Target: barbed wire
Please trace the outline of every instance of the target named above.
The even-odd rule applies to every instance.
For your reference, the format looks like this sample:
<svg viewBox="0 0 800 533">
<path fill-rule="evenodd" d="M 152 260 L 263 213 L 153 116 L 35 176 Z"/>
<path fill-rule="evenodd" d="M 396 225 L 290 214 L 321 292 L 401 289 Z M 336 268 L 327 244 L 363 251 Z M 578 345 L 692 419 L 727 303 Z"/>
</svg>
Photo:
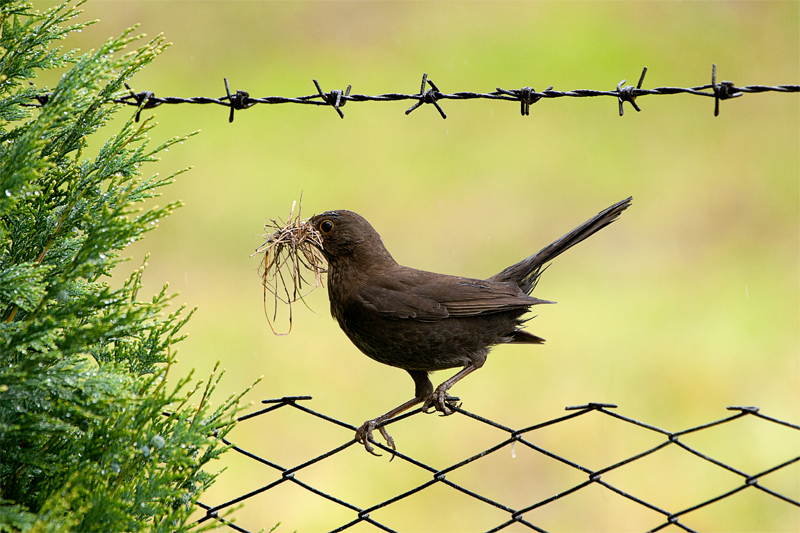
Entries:
<svg viewBox="0 0 800 533">
<path fill-rule="evenodd" d="M 342 109 L 348 102 L 381 102 L 413 100 L 414 104 L 405 111 L 406 116 L 424 104 L 432 104 L 444 120 L 448 117 L 438 102 L 445 100 L 463 100 L 484 99 L 520 102 L 521 116 L 528 116 L 532 105 L 543 99 L 552 99 L 564 97 L 588 97 L 609 96 L 617 99 L 619 115 L 623 116 L 624 111 L 623 104 L 627 101 L 637 112 L 641 110 L 636 101 L 639 96 L 656 95 L 685 94 L 715 98 L 714 115 L 719 116 L 720 101 L 738 97 L 748 93 L 779 92 L 800 92 L 800 85 L 778 85 L 774 86 L 752 85 L 740 87 L 729 81 L 717 81 L 716 64 L 712 64 L 711 84 L 685 88 L 677 87 L 659 87 L 652 89 L 641 88 L 648 68 L 644 68 L 636 86 L 625 85 L 626 79 L 621 80 L 613 91 L 579 89 L 567 91 L 555 91 L 552 85 L 540 93 L 529 86 L 518 89 L 509 90 L 497 87 L 495 91 L 486 93 L 470 92 L 443 93 L 424 72 L 419 94 L 390 93 L 375 95 L 351 94 L 351 84 L 344 90 L 323 91 L 319 82 L 314 78 L 317 94 L 294 97 L 271 96 L 265 97 L 251 97 L 247 91 L 241 90 L 231 92 L 228 79 L 224 78 L 226 95 L 218 98 L 206 97 L 158 97 L 151 91 L 134 92 L 127 83 L 128 95 L 115 99 L 115 103 L 139 107 L 136 117 L 138 122 L 142 110 L 154 108 L 166 104 L 215 104 L 229 108 L 229 122 L 233 122 L 235 111 L 247 109 L 258 104 L 300 104 L 332 107 L 340 117 L 345 118 Z M 31 107 L 41 107 L 47 103 L 50 92 L 33 97 L 38 103 L 22 104 Z"/>
<path fill-rule="evenodd" d="M 744 490 L 758 490 L 789 505 L 800 507 L 800 502 L 765 486 L 760 479 L 800 461 L 800 456 L 788 459 L 757 473 L 747 473 L 701 452 L 682 441 L 681 437 L 745 417 L 752 417 L 799 431 L 800 426 L 762 414 L 756 406 L 731 406 L 726 409 L 736 412 L 727 417 L 677 432 L 671 432 L 614 412 L 616 405 L 605 403 L 590 403 L 583 405 L 565 407 L 569 414 L 517 430 L 454 406 L 457 413 L 508 434 L 507 438 L 488 448 L 443 469 L 435 468 L 401 452 L 394 451 L 379 442 L 373 442 L 376 446 L 431 475 L 431 479 L 413 488 L 366 508 L 362 508 L 316 488 L 299 479 L 297 475 L 310 466 L 336 455 L 357 443 L 354 438 L 300 464 L 288 468 L 243 449 L 227 439 L 222 439 L 233 451 L 281 473 L 279 479 L 220 504 L 212 506 L 197 502 L 206 514 L 195 523 L 200 524 L 211 519 L 241 533 L 250 532 L 219 515 L 225 510 L 285 483 L 293 483 L 316 495 L 351 511 L 354 518 L 334 529 L 330 533 L 340 532 L 364 522 L 389 533 L 396 530 L 370 516 L 374 512 L 436 485 L 445 486 L 508 513 L 508 518 L 488 531 L 493 533 L 517 523 L 541 533 L 547 531 L 523 515 L 592 485 L 600 485 L 613 493 L 662 515 L 662 522 L 652 524 L 651 533 L 672 525 L 688 532 L 696 531 L 689 526 L 691 513 L 727 498 Z M 676 511 L 668 511 L 633 494 L 626 492 L 604 480 L 602 476 L 669 447 L 677 448 L 741 477 L 741 484 L 712 497 Z M 447 479 L 448 474 L 515 443 L 519 444 L 581 472 L 589 479 L 521 508 L 515 508 L 487 497 Z M 529 435 L 536 431 L 590 413 L 600 413 L 663 436 L 664 441 L 627 458 L 596 470 L 587 467 L 535 444 Z M 269 406 L 239 418 L 240 423 L 265 415 L 284 407 L 290 407 L 327 422 L 355 432 L 355 426 L 308 408 L 298 402 L 311 400 L 311 396 L 289 396 L 261 401 Z M 422 413 L 421 407 L 387 421 L 382 425 L 388 425 Z M 369 455 L 363 454 L 365 460 L 373 460 Z"/>
</svg>

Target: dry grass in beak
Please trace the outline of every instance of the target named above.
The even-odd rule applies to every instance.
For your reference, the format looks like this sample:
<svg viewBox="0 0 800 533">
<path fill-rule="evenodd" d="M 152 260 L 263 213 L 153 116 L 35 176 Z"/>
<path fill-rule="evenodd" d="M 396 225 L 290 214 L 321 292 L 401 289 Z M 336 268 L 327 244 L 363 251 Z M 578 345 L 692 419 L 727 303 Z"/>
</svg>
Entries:
<svg viewBox="0 0 800 533">
<path fill-rule="evenodd" d="M 319 233 L 308 221 L 300 219 L 301 205 L 293 202 L 287 223 L 273 220 L 265 225 L 267 240 L 250 256 L 265 253 L 261 266 L 261 273 L 264 290 L 264 307 L 268 322 L 275 335 L 287 335 L 292 329 L 292 304 L 298 300 L 305 302 L 303 298 L 315 288 L 323 285 L 321 276 L 325 271 L 325 260 L 321 252 L 322 241 Z M 289 330 L 285 333 L 278 333 L 273 325 L 277 318 L 279 303 L 288 304 Z M 313 275 L 314 279 L 312 284 L 303 277 L 303 270 L 309 270 Z M 272 314 L 268 308 L 268 300 L 272 301 Z M 297 215 L 293 214 L 297 205 Z"/>
</svg>

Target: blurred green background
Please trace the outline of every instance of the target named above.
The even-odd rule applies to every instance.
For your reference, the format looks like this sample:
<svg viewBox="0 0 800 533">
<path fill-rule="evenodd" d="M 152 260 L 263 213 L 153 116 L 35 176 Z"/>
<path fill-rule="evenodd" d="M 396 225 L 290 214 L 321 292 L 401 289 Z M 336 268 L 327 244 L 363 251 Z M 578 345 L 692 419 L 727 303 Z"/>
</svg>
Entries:
<svg viewBox="0 0 800 533">
<path fill-rule="evenodd" d="M 522 428 L 564 414 L 563 407 L 592 401 L 617 403 L 622 414 L 674 431 L 727 416 L 728 405 L 757 405 L 763 413 L 796 423 L 800 420 L 799 328 L 800 322 L 800 112 L 798 95 L 770 93 L 721 102 L 721 116 L 713 118 L 713 99 L 682 95 L 638 98 L 641 114 L 628 107 L 620 119 L 613 97 L 540 101 L 522 118 L 515 102 L 443 101 L 446 121 L 429 105 L 404 116 L 411 102 L 347 104 L 342 121 L 332 109 L 293 105 L 259 106 L 239 112 L 231 125 L 224 107 L 182 105 L 157 108 L 156 141 L 200 129 L 202 134 L 173 149 L 146 174 L 195 167 L 166 190 L 159 203 L 181 198 L 187 205 L 131 250 L 133 260 L 120 268 L 119 280 L 151 252 L 144 288 L 154 294 L 165 280 L 196 313 L 179 348 L 179 372 L 206 376 L 217 359 L 227 369 L 220 395 L 240 391 L 263 375 L 249 400 L 311 394 L 309 407 L 357 425 L 412 397 L 413 384 L 405 372 L 375 363 L 358 352 L 330 318 L 324 289 L 307 298 L 312 311 L 296 305 L 292 334 L 274 337 L 265 321 L 256 249 L 265 220 L 285 216 L 302 191 L 304 216 L 344 207 L 367 217 L 401 265 L 473 277 L 487 277 L 537 250 L 607 206 L 632 194 L 635 204 L 613 225 L 553 262 L 534 293 L 559 304 L 538 309 L 529 330 L 547 339 L 545 347 L 507 346 L 494 349 L 485 367 L 453 388 L 467 409 L 512 427 Z M 162 32 L 175 45 L 132 81 L 134 89 L 154 91 L 157 96 L 223 96 L 223 77 L 252 96 L 297 96 L 315 93 L 313 78 L 327 91 L 353 85 L 353 93 L 417 92 L 423 71 L 446 93 L 520 87 L 612 90 L 623 77 L 634 85 L 644 65 L 649 66 L 644 88 L 709 84 L 712 62 L 718 63 L 718 79 L 748 85 L 800 82 L 800 4 L 796 2 L 219 2 L 215 1 L 89 1 L 84 16 L 102 21 L 64 43 L 87 51 L 136 22 L 150 36 Z M 673 512 L 741 485 L 741 479 L 672 447 L 602 479 Z M 517 445 L 515 460 L 506 448 L 447 478 L 511 506 L 524 507 L 583 481 L 584 475 Z M 297 475 L 299 479 L 363 508 L 424 482 L 429 475 L 400 461 L 374 458 L 354 447 Z M 529 435 L 535 443 L 591 468 L 600 468 L 661 442 L 655 435 L 603 416 L 588 416 Z M 350 438 L 349 432 L 285 409 L 236 428 L 230 438 L 241 446 L 289 468 Z M 685 442 L 750 474 L 764 470 L 800 453 L 798 432 L 752 418 L 685 437 Z M 640 531 L 664 522 L 658 515 L 596 485 L 525 515 L 542 528 L 554 531 Z M 402 531 L 469 531 L 494 528 L 508 515 L 437 485 L 371 516 Z M 462 417 L 419 416 L 391 427 L 399 449 L 437 467 L 447 466 L 506 438 Z M 325 531 L 355 518 L 354 514 L 286 482 L 249 502 L 236 513 L 238 524 L 253 531 L 283 521 L 279 531 Z M 798 531 L 799 510 L 752 488 L 684 518 L 688 526 L 703 531 Z M 228 455 L 227 469 L 203 501 L 214 505 L 279 478 L 274 470 Z M 761 478 L 761 484 L 795 499 L 800 498 L 800 464 Z M 441 371 L 432 377 L 435 384 L 452 375 Z"/>
</svg>

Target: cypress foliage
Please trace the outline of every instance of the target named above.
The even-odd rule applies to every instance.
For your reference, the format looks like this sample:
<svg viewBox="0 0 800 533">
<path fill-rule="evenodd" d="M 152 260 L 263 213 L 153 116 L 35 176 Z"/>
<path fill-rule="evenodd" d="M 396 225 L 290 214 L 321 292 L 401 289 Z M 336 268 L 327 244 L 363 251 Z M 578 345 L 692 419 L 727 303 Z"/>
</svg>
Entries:
<svg viewBox="0 0 800 533">
<path fill-rule="evenodd" d="M 224 451 L 216 437 L 230 430 L 239 397 L 230 397 L 214 410 L 208 400 L 220 377 L 190 387 L 191 376 L 168 384 L 166 379 L 182 327 L 191 316 L 182 307 L 169 314 L 163 312 L 170 299 L 166 287 L 146 302 L 137 299 L 143 265 L 118 290 L 106 282 L 124 247 L 140 238 L 179 205 L 143 208 L 142 204 L 175 178 L 142 177 L 139 168 L 181 138 L 175 138 L 154 149 L 148 148 L 147 135 L 154 123 L 128 120 L 118 133 L 107 138 L 95 158 L 82 156 L 88 142 L 120 107 L 112 102 L 123 88 L 123 82 L 155 58 L 164 46 L 161 36 L 127 54 L 121 51 L 135 39 L 131 30 L 84 55 L 54 47 L 54 43 L 87 23 L 69 24 L 80 12 L 68 3 L 41 13 L 19 0 L 0 0 L 0 307 L 0 531 L 185 531 L 196 499 L 215 479 L 202 468 Z M 56 68 L 68 69 L 49 94 L 28 84 L 39 72 Z M 38 109 L 22 106 L 38 100 L 44 104 Z M 198 405 L 190 405 L 190 396 L 196 393 Z"/>
</svg>

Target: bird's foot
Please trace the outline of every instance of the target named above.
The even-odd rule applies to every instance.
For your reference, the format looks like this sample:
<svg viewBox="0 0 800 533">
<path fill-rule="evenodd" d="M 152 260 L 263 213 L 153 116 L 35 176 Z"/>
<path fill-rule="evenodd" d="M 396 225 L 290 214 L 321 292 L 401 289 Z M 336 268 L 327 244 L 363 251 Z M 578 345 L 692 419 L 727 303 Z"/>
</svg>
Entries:
<svg viewBox="0 0 800 533">
<path fill-rule="evenodd" d="M 356 435 L 355 440 L 364 446 L 367 452 L 376 456 L 381 456 L 381 454 L 376 453 L 373 446 L 370 443 L 370 441 L 375 442 L 372 433 L 376 429 L 376 425 L 383 421 L 379 418 L 367 421 L 356 430 Z M 393 452 L 396 451 L 396 447 L 393 439 L 385 428 L 382 426 L 377 428 L 380 433 Z M 394 452 L 391 458 L 394 459 Z"/>
<path fill-rule="evenodd" d="M 443 414 L 440 416 L 447 416 L 454 413 L 453 407 L 460 407 L 459 398 L 448 395 L 446 389 L 437 388 L 424 402 L 422 408 L 422 412 L 429 413 L 437 411 Z"/>
</svg>

